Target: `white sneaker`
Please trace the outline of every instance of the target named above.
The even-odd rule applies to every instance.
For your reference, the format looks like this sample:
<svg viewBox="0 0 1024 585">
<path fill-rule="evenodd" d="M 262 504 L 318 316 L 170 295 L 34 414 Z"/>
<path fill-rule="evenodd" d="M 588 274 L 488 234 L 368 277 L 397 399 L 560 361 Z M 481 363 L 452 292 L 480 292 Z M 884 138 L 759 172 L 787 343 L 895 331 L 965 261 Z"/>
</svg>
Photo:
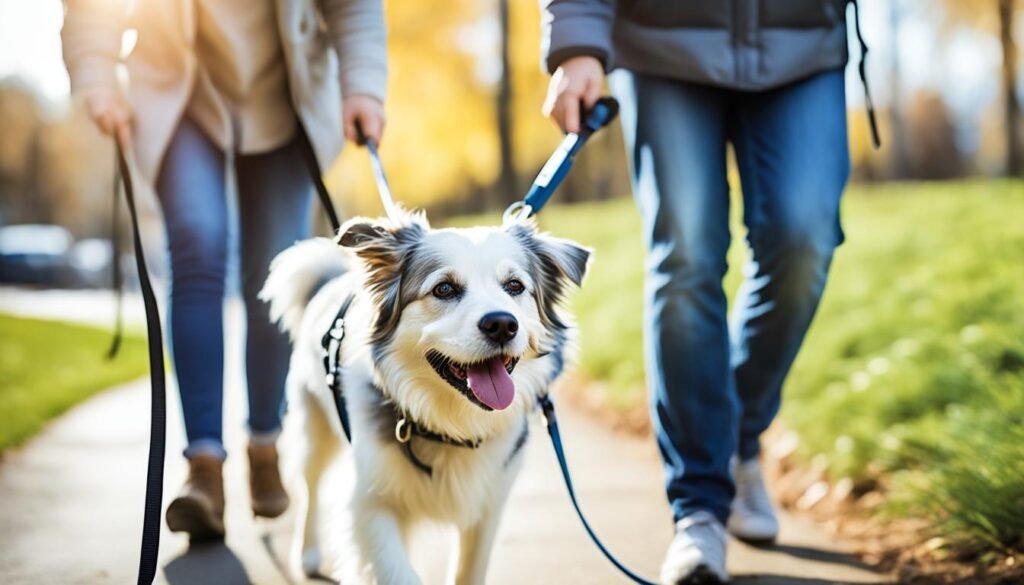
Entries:
<svg viewBox="0 0 1024 585">
<path fill-rule="evenodd" d="M 669 548 L 662 566 L 660 580 L 663 585 L 716 585 L 729 582 L 725 564 L 727 535 L 724 527 L 711 513 L 699 511 L 678 521 L 676 525 L 676 534 Z"/>
<path fill-rule="evenodd" d="M 775 541 L 779 528 L 777 519 L 771 498 L 766 489 L 758 460 L 756 458 L 749 461 L 737 463 L 734 467 L 734 476 L 736 488 L 736 495 L 732 504 L 728 527 L 729 532 L 741 540 L 758 543 L 769 543 Z"/>
</svg>

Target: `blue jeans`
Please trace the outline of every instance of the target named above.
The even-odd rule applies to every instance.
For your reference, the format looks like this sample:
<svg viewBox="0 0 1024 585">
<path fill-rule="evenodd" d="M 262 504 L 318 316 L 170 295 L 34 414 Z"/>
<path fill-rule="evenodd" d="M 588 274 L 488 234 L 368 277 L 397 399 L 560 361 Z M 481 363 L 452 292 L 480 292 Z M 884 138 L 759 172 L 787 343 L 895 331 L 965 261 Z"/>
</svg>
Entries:
<svg viewBox="0 0 1024 585">
<path fill-rule="evenodd" d="M 224 362 L 224 330 L 223 315 L 229 244 L 229 208 L 226 187 L 226 157 L 191 120 L 183 119 L 171 140 L 155 186 L 164 212 L 171 263 L 170 348 L 180 393 L 188 443 L 186 456 L 202 451 L 224 456 L 222 429 Z M 270 260 L 283 249 L 309 234 L 312 185 L 295 140 L 287 145 L 267 153 L 233 157 L 238 190 L 238 223 L 241 287 L 247 321 L 245 354 L 250 433 L 271 438 L 280 428 L 290 349 L 288 337 L 270 322 L 267 305 L 256 297 L 267 277 Z"/>
<path fill-rule="evenodd" d="M 621 118 L 648 251 L 645 328 L 645 345 L 653 424 L 664 465 L 667 494 L 677 520 L 699 510 L 709 511 L 725 523 L 735 491 L 730 471 L 730 458 L 751 459 L 759 454 L 759 438 L 779 410 L 783 382 L 801 344 L 822 294 L 834 248 L 844 240 L 839 219 L 840 200 L 849 172 L 843 71 L 833 70 L 766 92 L 742 92 L 617 71 L 610 84 L 621 103 Z M 742 187 L 743 215 L 751 257 L 730 320 L 722 284 L 730 238 L 726 143 L 734 146 Z"/>
</svg>

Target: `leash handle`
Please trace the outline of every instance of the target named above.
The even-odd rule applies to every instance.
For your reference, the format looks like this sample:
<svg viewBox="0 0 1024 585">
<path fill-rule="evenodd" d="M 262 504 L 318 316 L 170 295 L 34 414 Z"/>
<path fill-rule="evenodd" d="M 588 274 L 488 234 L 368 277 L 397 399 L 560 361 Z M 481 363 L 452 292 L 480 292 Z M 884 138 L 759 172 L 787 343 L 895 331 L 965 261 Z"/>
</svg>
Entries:
<svg viewBox="0 0 1024 585">
<path fill-rule="evenodd" d="M 545 394 L 538 399 L 546 421 L 547 428 L 556 457 L 572 504 L 580 521 L 591 539 L 605 557 L 624 575 L 634 582 L 640 585 L 657 585 L 652 582 L 646 580 L 631 570 L 614 556 L 598 537 L 584 515 L 578 502 L 569 470 L 556 417 L 554 404 L 549 395 Z"/>
<path fill-rule="evenodd" d="M 576 154 L 593 134 L 613 121 L 619 110 L 619 103 L 609 95 L 597 100 L 593 107 L 584 114 L 581 132 L 567 134 L 538 174 L 524 199 L 509 206 L 504 213 L 503 218 L 506 223 L 527 218 L 538 212 L 546 204 L 571 168 Z"/>
<path fill-rule="evenodd" d="M 379 153 L 376 141 L 366 136 L 359 120 L 355 120 L 355 127 L 358 144 L 366 147 L 370 155 L 371 163 L 378 193 L 387 216 L 392 222 L 399 223 L 401 216 L 400 211 L 394 201 Z"/>
<path fill-rule="evenodd" d="M 162 334 L 159 312 L 155 294 L 150 280 L 143 249 L 132 178 L 124 146 L 115 135 L 118 171 L 123 187 L 131 222 L 136 264 L 146 314 L 151 390 L 151 407 L 150 436 L 143 526 L 138 577 L 138 585 L 147 585 L 152 583 L 156 575 L 159 552 L 166 432 L 166 394 Z"/>
</svg>

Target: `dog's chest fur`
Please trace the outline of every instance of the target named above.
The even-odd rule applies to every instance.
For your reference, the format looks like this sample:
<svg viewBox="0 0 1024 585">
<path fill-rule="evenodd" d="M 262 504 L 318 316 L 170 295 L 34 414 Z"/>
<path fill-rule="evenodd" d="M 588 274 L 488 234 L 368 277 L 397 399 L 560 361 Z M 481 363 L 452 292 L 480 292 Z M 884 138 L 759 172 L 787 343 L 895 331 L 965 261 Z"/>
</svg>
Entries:
<svg viewBox="0 0 1024 585">
<path fill-rule="evenodd" d="M 475 524 L 490 505 L 503 500 L 521 466 L 523 433 L 527 420 L 525 409 L 518 409 L 509 416 L 510 424 L 503 425 L 497 433 L 487 437 L 476 449 L 440 443 L 417 436 L 412 437 L 409 444 L 415 458 L 432 469 L 429 473 L 415 465 L 406 452 L 406 447 L 395 438 L 396 417 L 391 407 L 365 375 L 353 374 L 345 377 L 347 384 L 358 383 L 358 389 L 351 387 L 349 407 L 353 428 L 353 450 L 356 487 L 354 497 L 364 504 L 383 505 L 398 512 L 408 520 L 425 519 L 452 522 L 461 528 Z"/>
</svg>

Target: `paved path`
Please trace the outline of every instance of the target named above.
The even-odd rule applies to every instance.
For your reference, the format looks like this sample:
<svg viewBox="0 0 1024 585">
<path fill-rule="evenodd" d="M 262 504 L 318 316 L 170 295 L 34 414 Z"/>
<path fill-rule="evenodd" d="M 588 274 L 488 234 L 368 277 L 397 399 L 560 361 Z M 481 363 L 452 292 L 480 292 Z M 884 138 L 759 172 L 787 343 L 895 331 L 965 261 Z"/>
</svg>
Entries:
<svg viewBox="0 0 1024 585">
<path fill-rule="evenodd" d="M 134 582 L 141 524 L 149 406 L 147 381 L 140 381 L 103 393 L 77 407 L 20 450 L 8 453 L 0 464 L 0 582 L 9 585 L 48 583 L 105 585 Z M 596 423 L 563 407 L 562 426 L 582 503 L 598 532 L 625 562 L 643 574 L 653 578 L 671 536 L 668 511 L 660 486 L 662 473 L 651 441 L 613 435 Z M 595 550 L 573 514 L 541 424 L 538 419 L 527 452 L 527 464 L 510 500 L 488 580 L 493 585 L 576 584 L 613 584 L 625 582 Z M 238 377 L 228 374 L 226 441 L 232 455 L 226 464 L 229 534 L 226 543 L 189 549 L 186 537 L 163 532 L 159 582 L 177 585 L 290 584 L 280 567 L 288 552 L 293 518 L 290 513 L 274 521 L 255 520 L 249 511 L 245 476 L 242 387 Z M 730 567 L 736 583 L 812 585 L 878 582 L 882 579 L 865 568 L 825 534 L 802 521 L 784 515 L 781 544 L 771 549 L 757 549 L 734 542 L 730 544 Z M 177 399 L 171 397 L 164 505 L 170 500 L 187 472 L 179 453 L 183 442 Z M 428 583 L 443 583 L 442 550 L 424 545 L 415 557 Z M 226 363 L 239 365 L 241 352 L 230 346 Z"/>
<path fill-rule="evenodd" d="M 22 287 L 0 286 L 0 312 L 24 317 L 67 321 L 107 328 L 112 328 L 116 317 L 116 302 L 114 294 L 110 290 L 98 289 L 68 290 L 52 289 L 37 289 Z M 123 319 L 126 328 L 131 331 L 145 334 L 145 315 L 141 297 L 138 293 L 127 292 L 125 296 Z"/>
<path fill-rule="evenodd" d="M 120 584 L 133 581 L 138 550 L 147 434 L 148 386 L 136 382 L 93 398 L 64 417 L 23 449 L 5 458 L 0 469 L 0 581 L 9 585 L 44 583 Z M 582 501 L 599 533 L 628 564 L 653 577 L 670 535 L 656 455 L 647 441 L 611 436 L 588 419 L 566 412 L 561 416 Z M 608 584 L 624 582 L 595 551 L 573 516 L 542 428 L 537 424 L 527 455 L 529 461 L 509 503 L 489 582 L 498 585 L 559 583 Z M 163 533 L 161 584 L 288 584 L 277 565 L 289 549 L 291 515 L 271 522 L 254 520 L 248 510 L 243 458 L 235 454 L 227 464 L 229 536 L 225 545 L 188 549 L 186 538 Z M 865 583 L 880 580 L 816 529 L 791 517 L 784 517 L 781 545 L 769 551 L 731 543 L 730 567 L 739 583 L 815 585 L 829 583 Z M 171 416 L 166 498 L 172 495 L 186 471 L 177 454 L 183 443 L 175 409 Z M 420 556 L 433 583 L 440 582 L 441 568 L 428 559 L 445 558 L 435 550 Z M 241 453 L 241 419 L 236 417 L 228 432 L 233 453 Z"/>
</svg>

